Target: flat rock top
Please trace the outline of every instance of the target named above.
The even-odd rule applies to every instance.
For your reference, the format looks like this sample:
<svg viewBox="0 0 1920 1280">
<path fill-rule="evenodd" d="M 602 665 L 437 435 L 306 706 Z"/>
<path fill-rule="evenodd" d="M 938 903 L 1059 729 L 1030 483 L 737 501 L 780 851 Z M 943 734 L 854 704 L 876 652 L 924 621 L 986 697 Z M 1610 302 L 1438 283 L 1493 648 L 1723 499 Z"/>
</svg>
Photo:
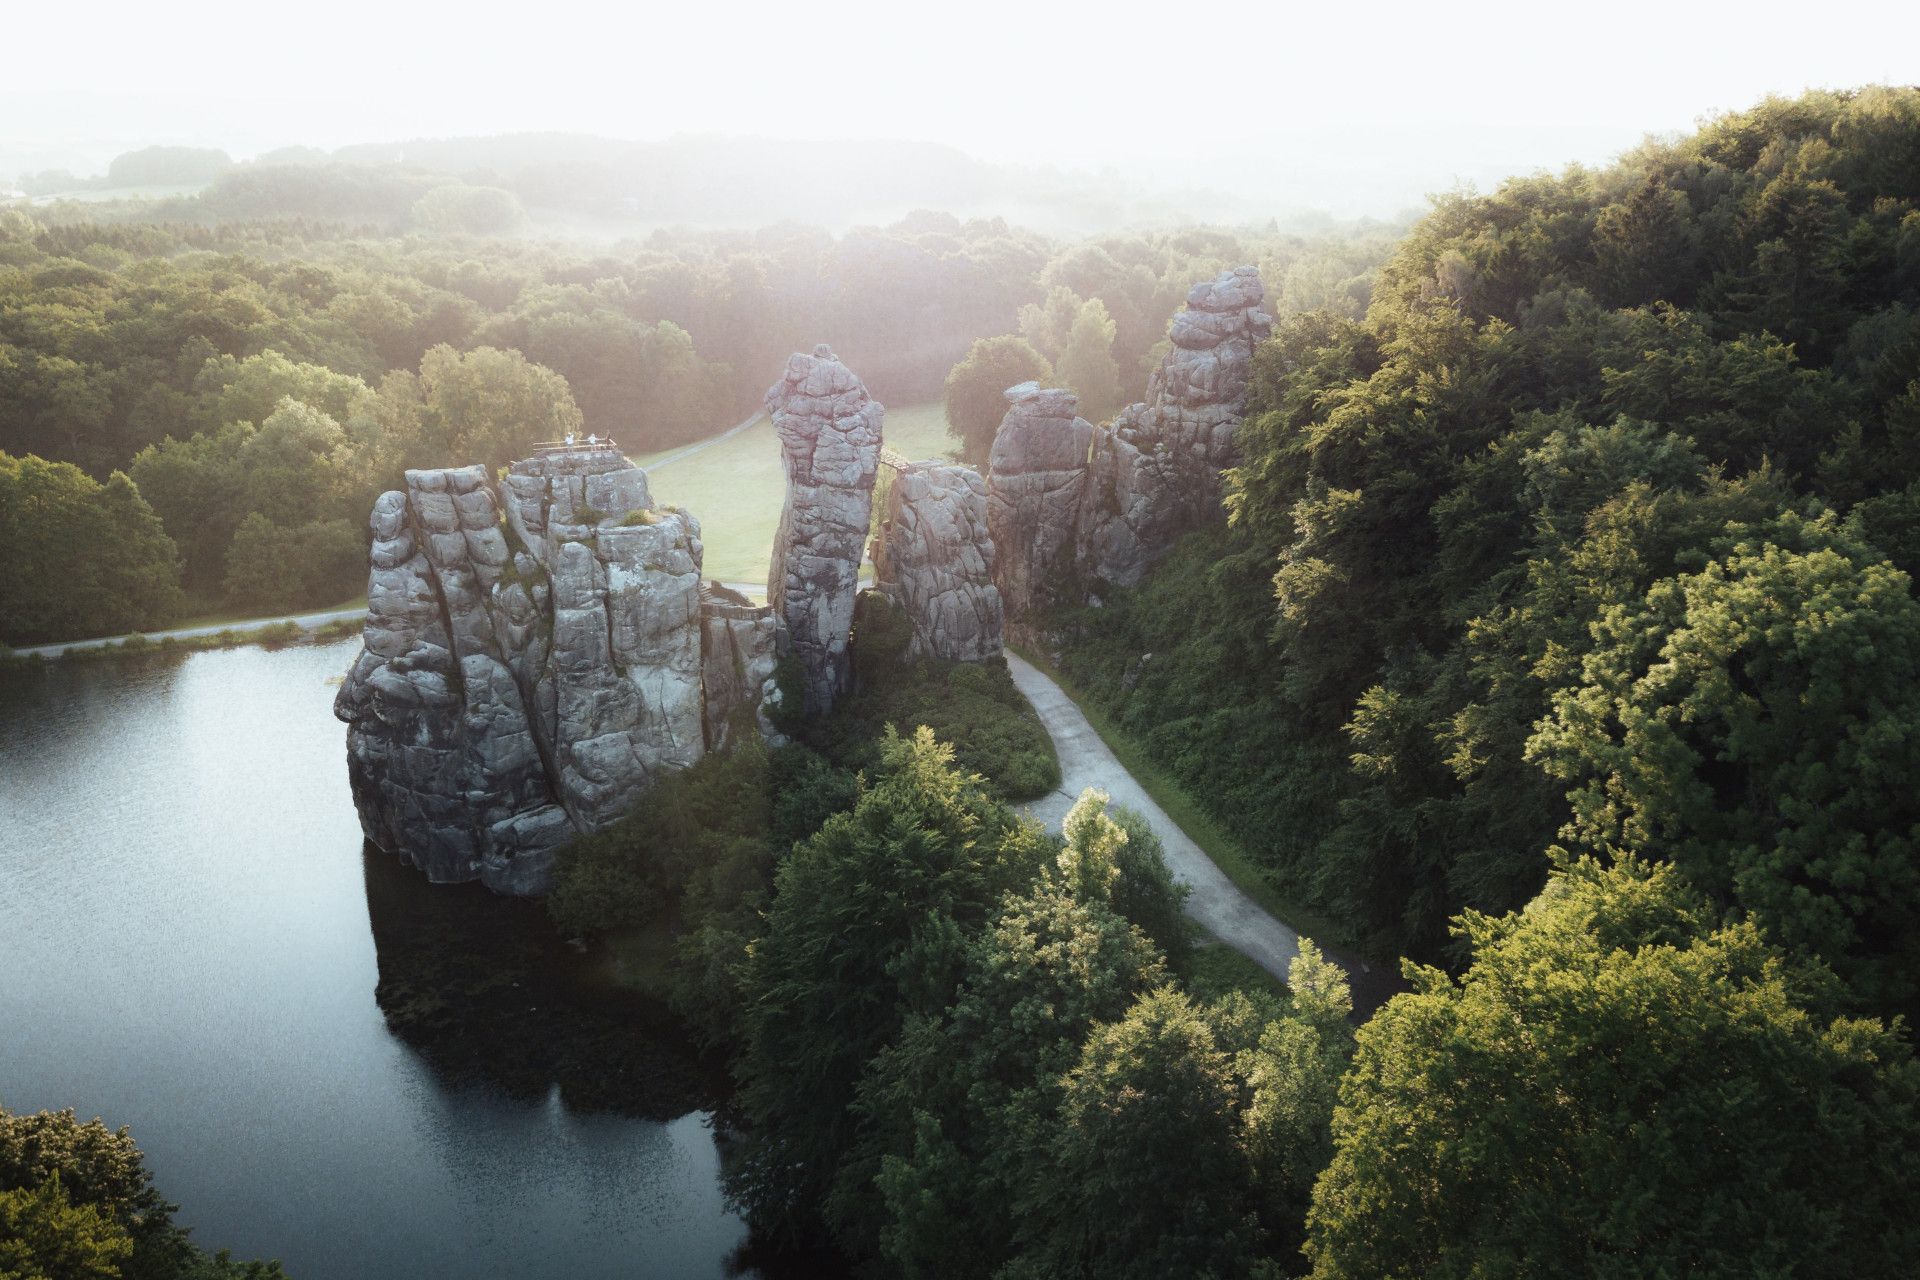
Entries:
<svg viewBox="0 0 1920 1280">
<path fill-rule="evenodd" d="M 549 449 L 513 462 L 509 469 L 511 474 L 538 477 L 599 474 L 623 470 L 637 469 L 620 449 L 607 445 Z"/>
</svg>

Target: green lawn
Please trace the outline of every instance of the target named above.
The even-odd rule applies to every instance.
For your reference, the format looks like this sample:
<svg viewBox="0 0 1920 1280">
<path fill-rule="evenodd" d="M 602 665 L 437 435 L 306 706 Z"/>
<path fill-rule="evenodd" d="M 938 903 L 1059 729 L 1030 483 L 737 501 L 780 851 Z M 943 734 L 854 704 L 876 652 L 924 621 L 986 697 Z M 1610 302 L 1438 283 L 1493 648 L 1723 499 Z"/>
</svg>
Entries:
<svg viewBox="0 0 1920 1280">
<path fill-rule="evenodd" d="M 164 629 L 168 630 L 244 622 L 266 617 L 288 617 L 366 607 L 367 597 L 363 591 L 354 597 L 332 604 L 263 613 L 257 609 L 221 604 L 216 600 L 189 594 L 184 616 Z"/>
<path fill-rule="evenodd" d="M 771 421 L 765 417 L 738 435 L 695 454 L 650 467 L 648 456 L 634 459 L 646 469 L 655 503 L 684 507 L 699 519 L 705 550 L 705 576 L 714 580 L 765 583 L 785 493 L 786 476 Z M 947 433 L 944 405 L 934 402 L 888 409 L 882 429 L 886 446 L 913 460 L 945 457 L 958 443 Z"/>
</svg>

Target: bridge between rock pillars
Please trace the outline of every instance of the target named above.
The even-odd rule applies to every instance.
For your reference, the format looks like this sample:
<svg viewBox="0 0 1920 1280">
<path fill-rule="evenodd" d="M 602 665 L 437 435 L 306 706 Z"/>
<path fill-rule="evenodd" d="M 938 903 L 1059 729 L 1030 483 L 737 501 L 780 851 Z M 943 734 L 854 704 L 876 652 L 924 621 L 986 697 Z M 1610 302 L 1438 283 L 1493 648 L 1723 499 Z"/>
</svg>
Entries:
<svg viewBox="0 0 1920 1280">
<path fill-rule="evenodd" d="M 915 464 L 904 456 L 882 443 L 878 453 L 878 462 L 898 472 L 903 472 L 912 470 Z"/>
</svg>

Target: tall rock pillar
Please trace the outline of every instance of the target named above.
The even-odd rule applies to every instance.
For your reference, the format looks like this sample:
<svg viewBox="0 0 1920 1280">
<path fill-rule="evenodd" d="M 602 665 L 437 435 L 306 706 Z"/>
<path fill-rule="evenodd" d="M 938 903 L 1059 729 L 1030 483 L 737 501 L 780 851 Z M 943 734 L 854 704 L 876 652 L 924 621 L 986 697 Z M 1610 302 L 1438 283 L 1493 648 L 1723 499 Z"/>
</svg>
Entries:
<svg viewBox="0 0 1920 1280">
<path fill-rule="evenodd" d="M 1078 414 L 1078 399 L 1070 390 L 1044 389 L 1030 380 L 1004 392 L 1010 406 L 992 445 L 987 486 L 987 521 L 996 555 L 994 575 L 1003 602 L 1008 635 L 1018 643 L 1034 640 L 1030 622 L 1072 597 L 1078 583 L 1077 538 L 1095 428 Z"/>
<path fill-rule="evenodd" d="M 825 714 L 850 687 L 849 641 L 860 564 L 870 524 L 872 497 L 880 447 L 884 407 L 869 396 L 862 382 L 824 345 L 790 358 L 782 377 L 768 392 L 765 400 L 780 440 L 788 477 L 787 495 L 775 543 L 769 581 L 769 602 L 787 629 L 792 653 L 802 665 L 805 713 Z"/>
</svg>

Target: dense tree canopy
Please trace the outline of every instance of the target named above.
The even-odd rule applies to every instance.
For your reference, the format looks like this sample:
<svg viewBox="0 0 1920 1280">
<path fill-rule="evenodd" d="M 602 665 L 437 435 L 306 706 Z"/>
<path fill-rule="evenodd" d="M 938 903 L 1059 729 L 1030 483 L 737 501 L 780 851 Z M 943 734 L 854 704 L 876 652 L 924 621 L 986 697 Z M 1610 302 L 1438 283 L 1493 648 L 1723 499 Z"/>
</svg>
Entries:
<svg viewBox="0 0 1920 1280">
<path fill-rule="evenodd" d="M 1051 386 L 1054 374 L 1051 364 L 1026 341 L 1017 336 L 1003 335 L 974 341 L 965 359 L 951 369 L 945 383 L 946 414 L 951 433 L 960 440 L 962 459 L 984 467 L 1001 422 L 1009 408 L 1004 393 L 1008 388 L 1032 379 Z"/>
<path fill-rule="evenodd" d="M 1314 1191 L 1309 1249 L 1316 1277 L 1425 1280 L 1486 1275 L 1750 1277 L 1756 1275 L 1890 1277 L 1909 1273 L 1919 1230 L 1906 1208 L 1920 1173 L 1920 1071 L 1903 1036 L 1875 1021 L 1832 1017 L 1819 975 L 1801 973 L 1750 924 L 1727 926 L 1675 870 L 1627 858 L 1608 871 L 1592 860 L 1564 864 L 1528 910 L 1500 917 L 1467 914 L 1458 926 L 1473 959 L 1458 983 L 1431 968 L 1417 971 L 1415 993 L 1396 997 L 1365 1026 L 1333 1120 L 1334 1159 Z"/>
<path fill-rule="evenodd" d="M 235 1262 L 224 1252 L 211 1256 L 190 1241 L 188 1230 L 172 1220 L 179 1207 L 161 1197 L 127 1128 L 111 1131 L 98 1119 L 81 1123 L 72 1110 L 16 1114 L 0 1108 L 0 1275 L 33 1280 L 285 1280 L 278 1263 Z"/>
<path fill-rule="evenodd" d="M 178 550 L 126 474 L 115 471 L 104 486 L 70 464 L 0 454 L 0 540 L 8 549 L 7 567 L 0 575 L 0 642 L 14 645 L 149 629 L 168 623 L 180 609 Z"/>
<path fill-rule="evenodd" d="M 1253 404 L 1228 494 L 1230 529 L 1201 536 L 1138 590 L 1082 620 L 1064 661 L 1295 892 L 1382 950 L 1443 956 L 1448 918 L 1462 907 L 1508 911 L 1537 893 L 1548 867 L 1542 851 L 1607 788 L 1646 823 L 1605 837 L 1685 861 L 1708 889 L 1752 913 L 1778 938 L 1828 954 L 1879 1009 L 1911 996 L 1885 979 L 1909 931 L 1910 815 L 1880 791 L 1878 762 L 1843 781 L 1830 753 L 1899 754 L 1913 716 L 1893 674 L 1902 667 L 1911 585 L 1891 568 L 1913 566 L 1920 459 L 1908 443 L 1920 398 L 1920 194 L 1906 161 L 1920 145 L 1920 90 L 1870 89 L 1770 101 L 1674 142 L 1649 143 L 1610 168 L 1512 180 L 1492 195 L 1443 197 L 1383 267 L 1364 317 L 1345 306 L 1285 316 L 1257 357 Z M 1528 744 L 1555 706 L 1602 714 L 1605 725 Z M 1624 765 L 1643 735 L 1667 731 L 1672 749 L 1606 782 L 1602 744 Z M 1819 548 L 1776 533 L 1788 517 L 1821 532 Z M 1706 620 L 1759 610 L 1750 624 Z M 1661 666 L 1661 644 L 1689 668 Z M 1825 618 L 1846 601 L 1830 643 Z"/>
</svg>

